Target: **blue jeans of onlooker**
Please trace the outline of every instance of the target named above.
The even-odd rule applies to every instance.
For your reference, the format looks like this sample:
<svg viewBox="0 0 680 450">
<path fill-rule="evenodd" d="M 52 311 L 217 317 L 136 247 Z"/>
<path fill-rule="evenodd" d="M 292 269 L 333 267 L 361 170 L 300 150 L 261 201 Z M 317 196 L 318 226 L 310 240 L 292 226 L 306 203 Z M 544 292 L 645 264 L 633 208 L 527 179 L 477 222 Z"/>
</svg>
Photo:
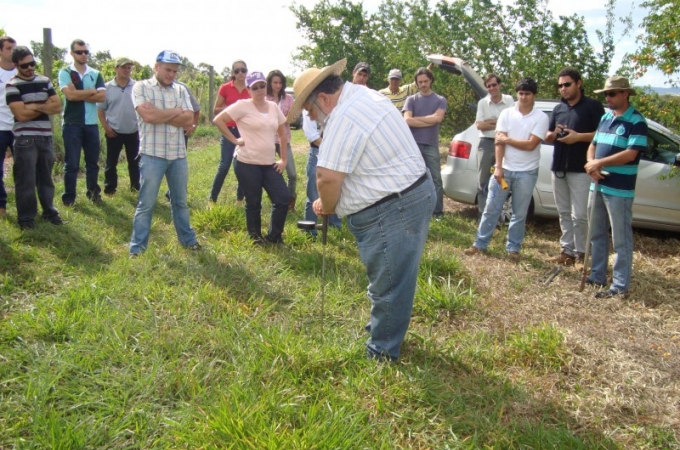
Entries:
<svg viewBox="0 0 680 450">
<path fill-rule="evenodd" d="M 221 157 L 217 172 L 214 179 L 211 190 L 210 199 L 214 202 L 216 202 L 232 163 L 233 162 L 236 167 L 236 162 L 234 159 L 234 153 L 236 145 L 227 140 L 223 135 L 220 141 L 221 153 Z M 237 127 L 229 127 L 230 132 L 237 138 L 240 138 L 240 134 Z M 237 199 L 241 200 L 245 197 L 239 184 L 237 187 Z"/>
<path fill-rule="evenodd" d="M 105 193 L 111 194 L 116 192 L 118 184 L 117 167 L 118 162 L 121 151 L 124 145 L 125 150 L 131 189 L 138 191 L 140 187 L 138 158 L 140 142 L 138 132 L 132 133 L 118 133 L 114 138 L 106 137 L 107 149 L 104 189 Z"/>
<path fill-rule="evenodd" d="M 282 242 L 282 235 L 288 210 L 290 196 L 282 175 L 276 171 L 273 165 L 255 165 L 242 162 L 238 162 L 235 167 L 235 173 L 245 195 L 245 206 L 247 230 L 250 237 L 257 241 L 262 240 L 261 229 L 261 212 L 262 190 L 264 189 L 271 200 L 272 208 L 268 233 L 264 239 L 276 243 Z"/>
<path fill-rule="evenodd" d="M 291 146 L 289 141 L 287 145 L 287 164 L 285 169 L 288 179 L 288 190 L 291 197 L 295 198 L 296 196 L 297 174 Z M 280 155 L 280 144 L 275 144 L 276 149 L 276 153 Z"/>
<path fill-rule="evenodd" d="M 400 353 L 400 347 L 409 326 L 417 282 L 419 266 L 429 229 L 429 222 L 436 203 L 436 192 L 430 176 L 422 184 L 404 195 L 376 206 L 370 207 L 347 217 L 348 228 L 356 238 L 361 259 L 366 268 L 369 281 L 368 296 L 372 304 L 370 323 L 370 338 L 367 343 L 368 353 L 370 357 L 397 359 Z"/>
<path fill-rule="evenodd" d="M 624 293 L 628 291 L 632 274 L 633 252 L 632 207 L 634 199 L 614 196 L 598 192 L 595 197 L 595 208 L 590 220 L 592 231 L 591 237 L 592 249 L 592 262 L 590 280 L 597 284 L 607 285 L 607 270 L 609 251 L 609 229 L 611 225 L 613 247 L 616 254 L 613 270 L 612 282 L 610 289 L 617 292 Z"/>
<path fill-rule="evenodd" d="M 424 159 L 426 165 L 432 177 L 436 191 L 437 196 L 436 203 L 433 214 L 435 216 L 441 216 L 443 213 L 443 188 L 441 174 L 441 159 L 438 147 L 424 144 L 417 144 Z"/>
<path fill-rule="evenodd" d="M 48 220 L 59 215 L 53 204 L 54 194 L 55 189 L 52 177 L 52 170 L 55 160 L 51 136 L 18 136 L 15 141 L 14 162 L 13 171 L 15 183 L 15 193 L 18 224 L 32 224 L 37 213 L 36 189 L 41 206 L 43 218 Z"/>
<path fill-rule="evenodd" d="M 101 189 L 98 182 L 100 147 L 98 125 L 70 124 L 63 125 L 63 137 L 65 154 L 64 183 L 65 192 L 62 196 L 63 203 L 68 205 L 74 203 L 76 199 L 76 194 L 77 178 L 80 164 L 81 148 L 84 152 L 84 156 L 86 169 L 86 178 L 87 194 L 88 198 L 92 199 L 99 195 Z"/>
<path fill-rule="evenodd" d="M 0 208 L 4 209 L 6 206 L 7 194 L 4 185 L 4 166 L 6 151 L 8 147 L 13 154 L 13 144 L 14 136 L 12 131 L 6 130 L 0 130 Z"/>
<path fill-rule="evenodd" d="M 525 224 L 534 189 L 538 176 L 538 168 L 530 171 L 515 171 L 503 170 L 504 176 L 509 188 L 504 191 L 495 177 L 490 178 L 489 191 L 486 206 L 479 225 L 476 238 L 473 246 L 481 250 L 486 250 L 489 245 L 507 197 L 511 192 L 512 216 L 509 224 L 506 247 L 506 252 L 519 252 L 525 233 Z"/>
<path fill-rule="evenodd" d="M 493 138 L 480 138 L 477 154 L 477 170 L 478 178 L 477 201 L 479 213 L 483 213 L 486 203 L 488 195 L 488 187 L 491 176 L 491 169 L 495 162 L 495 144 Z"/>
<path fill-rule="evenodd" d="M 162 179 L 165 176 L 169 189 L 172 193 L 171 200 L 171 214 L 178 240 L 182 246 L 191 246 L 198 242 L 189 222 L 189 211 L 187 203 L 188 164 L 186 158 L 171 160 L 142 154 L 139 161 L 140 177 L 141 181 L 137 207 L 133 219 L 133 228 L 130 245 L 130 253 L 139 254 L 147 249 L 153 211 L 158 195 Z"/>
<path fill-rule="evenodd" d="M 560 243 L 563 252 L 568 255 L 574 257 L 579 253 L 584 254 L 588 230 L 587 209 L 589 189 L 591 178 L 587 173 L 567 172 L 552 172 L 552 179 L 553 189 L 556 206 L 559 214 L 560 227 L 562 232 Z"/>
<path fill-rule="evenodd" d="M 319 147 L 310 147 L 307 162 L 306 169 L 307 181 L 306 192 L 307 198 L 305 206 L 305 220 L 312 221 L 317 221 L 317 216 L 313 210 L 312 205 L 315 200 L 319 198 L 316 182 L 316 172 Z M 341 219 L 336 215 L 334 214 L 329 217 L 329 225 L 337 228 L 341 227 L 342 223 Z M 316 230 L 311 230 L 310 233 L 316 236 L 317 232 Z"/>
</svg>

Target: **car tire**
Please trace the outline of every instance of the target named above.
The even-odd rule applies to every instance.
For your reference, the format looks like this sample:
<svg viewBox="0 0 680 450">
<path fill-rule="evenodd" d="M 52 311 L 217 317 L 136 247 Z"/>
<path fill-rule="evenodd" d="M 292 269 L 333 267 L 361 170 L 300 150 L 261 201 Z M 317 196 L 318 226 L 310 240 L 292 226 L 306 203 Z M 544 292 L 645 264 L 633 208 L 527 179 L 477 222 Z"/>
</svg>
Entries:
<svg viewBox="0 0 680 450">
<path fill-rule="evenodd" d="M 502 209 L 498 224 L 501 226 L 508 226 L 512 216 L 512 192 L 507 197 Z M 527 219 L 532 218 L 534 211 L 534 200 L 533 195 L 528 209 L 527 215 Z"/>
</svg>

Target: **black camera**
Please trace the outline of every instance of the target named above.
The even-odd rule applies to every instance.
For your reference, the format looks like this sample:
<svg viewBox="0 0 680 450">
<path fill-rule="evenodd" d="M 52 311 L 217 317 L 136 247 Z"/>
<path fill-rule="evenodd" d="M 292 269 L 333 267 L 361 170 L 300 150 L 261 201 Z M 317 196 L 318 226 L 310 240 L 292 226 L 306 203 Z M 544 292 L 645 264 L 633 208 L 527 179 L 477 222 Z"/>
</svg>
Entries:
<svg viewBox="0 0 680 450">
<path fill-rule="evenodd" d="M 566 137 L 568 134 L 568 132 L 567 132 L 563 130 L 557 132 L 556 137 L 557 139 Z"/>
</svg>

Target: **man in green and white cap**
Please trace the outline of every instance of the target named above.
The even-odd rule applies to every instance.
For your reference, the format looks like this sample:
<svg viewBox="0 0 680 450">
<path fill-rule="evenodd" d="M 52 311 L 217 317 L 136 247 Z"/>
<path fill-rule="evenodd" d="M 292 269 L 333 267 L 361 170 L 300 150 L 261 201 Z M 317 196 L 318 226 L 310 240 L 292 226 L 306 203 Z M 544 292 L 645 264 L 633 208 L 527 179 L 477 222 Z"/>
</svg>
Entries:
<svg viewBox="0 0 680 450">
<path fill-rule="evenodd" d="M 121 57 L 115 61 L 115 77 L 106 84 L 106 97 L 104 101 L 97 104 L 98 119 L 105 131 L 107 147 L 107 153 L 105 171 L 104 193 L 108 195 L 114 195 L 118 186 L 117 165 L 121 150 L 125 147 L 131 190 L 139 191 L 140 183 L 139 167 L 137 158 L 139 151 L 139 139 L 137 118 L 132 99 L 132 92 L 135 80 L 130 77 L 134 66 L 133 61 L 125 57 Z"/>
</svg>

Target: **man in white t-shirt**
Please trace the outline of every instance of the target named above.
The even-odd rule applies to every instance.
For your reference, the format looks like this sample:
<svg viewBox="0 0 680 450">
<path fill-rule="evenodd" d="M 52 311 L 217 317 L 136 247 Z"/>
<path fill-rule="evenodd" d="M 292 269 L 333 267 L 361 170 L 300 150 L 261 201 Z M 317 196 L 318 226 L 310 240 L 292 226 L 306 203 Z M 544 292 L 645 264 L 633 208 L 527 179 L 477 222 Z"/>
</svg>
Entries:
<svg viewBox="0 0 680 450">
<path fill-rule="evenodd" d="M 519 261 L 521 245 L 524 237 L 526 217 L 538 175 L 541 143 L 549 125 L 548 115 L 534 108 L 537 84 L 532 78 L 525 77 L 516 84 L 517 102 L 514 107 L 502 111 L 496 124 L 495 147 L 496 162 L 493 177 L 490 181 L 487 201 L 473 246 L 464 251 L 467 256 L 486 252 L 488 246 L 508 195 L 512 192 L 512 216 L 509 226 L 506 247 L 507 257 L 514 262 Z"/>
<path fill-rule="evenodd" d="M 14 137 L 12 131 L 14 124 L 14 117 L 6 102 L 6 90 L 5 85 L 12 77 L 16 75 L 17 70 L 12 61 L 11 56 L 13 50 L 16 46 L 16 41 L 7 35 L 0 37 L 0 217 L 5 216 L 6 212 L 6 202 L 7 196 L 3 181 L 4 171 L 4 161 L 8 147 L 13 152 L 13 141 Z"/>
</svg>

